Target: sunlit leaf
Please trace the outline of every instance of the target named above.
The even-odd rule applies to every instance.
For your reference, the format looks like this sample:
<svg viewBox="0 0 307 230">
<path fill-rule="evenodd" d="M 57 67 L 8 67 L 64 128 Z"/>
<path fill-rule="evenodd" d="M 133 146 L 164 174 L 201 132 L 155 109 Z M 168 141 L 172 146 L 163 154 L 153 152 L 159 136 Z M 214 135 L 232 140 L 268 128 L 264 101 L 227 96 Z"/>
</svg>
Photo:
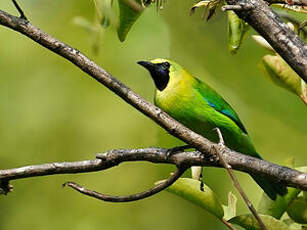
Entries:
<svg viewBox="0 0 307 230">
<path fill-rule="evenodd" d="M 236 209 L 237 199 L 235 195 L 231 192 L 229 192 L 228 195 L 228 205 L 223 205 L 224 213 L 224 217 L 222 217 L 226 220 L 228 220 L 236 216 Z"/>
<path fill-rule="evenodd" d="M 265 55 L 262 60 L 261 64 L 260 65 L 266 75 L 271 81 L 277 85 L 294 93 L 299 96 L 302 101 L 306 104 L 307 104 L 307 87 L 305 82 L 299 77 L 297 73 L 293 71 L 291 67 L 278 55 Z"/>
<path fill-rule="evenodd" d="M 169 192 L 179 196 L 203 208 L 207 211 L 215 216 L 220 219 L 224 216 L 224 212 L 222 206 L 218 200 L 214 192 L 206 185 L 204 185 L 204 191 L 200 191 L 200 181 L 188 178 L 180 178 L 172 185 L 165 190 Z"/>
<path fill-rule="evenodd" d="M 252 214 L 247 214 L 243 215 L 237 216 L 227 221 L 233 224 L 236 224 L 246 229 L 247 230 L 261 230 L 261 229 L 257 221 Z M 288 226 L 284 223 L 282 221 L 278 220 L 271 216 L 265 215 L 259 215 L 262 220 L 264 224 L 267 228 L 269 230 L 289 230 Z"/>
<path fill-rule="evenodd" d="M 287 225 L 289 230 L 302 230 L 302 225 L 295 222 L 291 219 L 287 216 L 289 215 L 285 215 L 285 216 L 286 217 L 281 220 Z"/>
<path fill-rule="evenodd" d="M 192 179 L 196 180 L 200 180 L 203 169 L 202 167 L 198 166 L 192 166 L 191 169 L 191 175 Z"/>
<path fill-rule="evenodd" d="M 194 13 L 197 8 L 205 7 L 209 7 L 207 6 L 209 5 L 211 1 L 209 0 L 205 0 L 207 1 L 201 1 L 197 3 L 192 6 L 190 12 L 191 14 Z"/>
<path fill-rule="evenodd" d="M 244 36 L 248 30 L 249 29 L 249 25 L 244 21 L 238 17 L 234 11 L 229 10 L 228 12 L 227 10 L 228 20 L 228 47 L 231 54 L 235 54 L 238 50 L 240 47 L 245 36 Z"/>
<path fill-rule="evenodd" d="M 253 35 L 251 36 L 254 41 L 262 47 L 273 53 L 275 53 L 275 51 L 272 47 L 262 36 L 258 35 Z"/>
<path fill-rule="evenodd" d="M 119 39 L 119 40 L 123 42 L 125 40 L 128 33 L 132 27 L 133 25 L 142 13 L 143 12 L 142 1 L 140 0 L 118 0 L 120 14 L 120 18 L 119 25 L 117 31 Z"/>
<path fill-rule="evenodd" d="M 204 0 L 206 1 L 201 1 L 193 5 L 190 11 L 190 14 L 194 13 L 196 8 L 204 8 L 204 12 L 203 13 L 202 18 L 205 18 L 207 15 L 207 21 L 212 18 L 213 15 L 215 14 L 216 10 L 217 9 L 221 7 L 223 3 L 223 1 L 219 0 Z"/>
</svg>

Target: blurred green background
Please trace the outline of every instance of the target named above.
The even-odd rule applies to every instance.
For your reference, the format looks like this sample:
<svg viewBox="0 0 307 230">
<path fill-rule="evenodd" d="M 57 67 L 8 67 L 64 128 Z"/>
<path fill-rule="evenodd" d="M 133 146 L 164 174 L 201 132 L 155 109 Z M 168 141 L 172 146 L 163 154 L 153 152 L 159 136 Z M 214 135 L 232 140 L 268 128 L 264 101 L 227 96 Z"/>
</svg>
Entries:
<svg viewBox="0 0 307 230">
<path fill-rule="evenodd" d="M 79 49 L 119 79 L 148 100 L 152 101 L 154 86 L 147 72 L 135 63 L 139 60 L 161 57 L 170 58 L 182 64 L 190 72 L 211 85 L 229 101 L 239 114 L 259 151 L 265 159 L 281 164 L 290 157 L 294 157 L 297 166 L 307 165 L 306 151 L 307 135 L 307 110 L 305 105 L 295 96 L 282 89 L 278 88 L 265 79 L 257 64 L 265 51 L 248 38 L 237 55 L 229 55 L 227 48 L 226 14 L 220 12 L 208 23 L 200 19 L 200 11 L 189 17 L 189 11 L 192 1 L 182 1 L 168 0 L 164 10 L 157 14 L 154 6 L 146 10 L 130 32 L 127 39 L 123 44 L 118 41 L 115 28 L 109 28 L 104 31 L 99 42 L 100 52 L 95 56 L 92 50 L 92 37 L 88 32 L 72 23 L 74 17 L 81 16 L 93 21 L 94 15 L 93 1 L 75 0 L 59 1 L 29 0 L 20 2 L 29 19 L 36 25 L 48 33 Z M 94 158 L 95 153 L 117 148 L 133 148 L 153 146 L 172 147 L 181 143 L 150 120 L 122 101 L 114 94 L 82 72 L 70 63 L 21 35 L 4 27 L 0 27 L 0 144 L 1 148 L 0 167 L 4 169 L 26 165 L 60 161 L 74 161 Z M 156 164 L 140 163 L 126 163 L 106 171 L 77 175 L 51 176 L 13 181 L 14 192 L 0 198 L 0 230 L 23 229 L 72 229 L 76 230 L 93 229 L 149 229 L 204 229 L 208 230 L 225 229 L 223 225 L 203 210 L 167 192 L 163 192 L 145 200 L 123 204 L 106 203 L 82 196 L 68 188 L 62 188 L 61 184 L 69 179 L 101 192 L 121 195 L 138 192 L 150 187 L 156 181 L 168 176 L 175 167 Z M 219 199 L 225 204 L 228 191 L 234 191 L 228 176 L 222 169 L 206 168 L 204 174 L 204 180 L 218 195 Z M 249 197 L 257 205 L 262 190 L 244 173 L 237 173 L 238 177 Z M 0 1 L 0 9 L 17 14 L 10 1 Z M 248 212 L 240 198 L 238 214 Z"/>
</svg>

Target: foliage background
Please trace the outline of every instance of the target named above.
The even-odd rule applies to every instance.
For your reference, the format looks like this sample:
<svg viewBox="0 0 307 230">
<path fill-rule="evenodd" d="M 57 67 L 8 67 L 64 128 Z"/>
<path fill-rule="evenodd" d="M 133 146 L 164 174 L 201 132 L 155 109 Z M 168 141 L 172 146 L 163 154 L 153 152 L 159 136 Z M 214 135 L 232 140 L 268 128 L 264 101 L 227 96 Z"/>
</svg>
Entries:
<svg viewBox="0 0 307 230">
<path fill-rule="evenodd" d="M 104 32 L 100 41 L 100 53 L 95 56 L 92 51 L 92 38 L 88 32 L 72 23 L 74 17 L 81 16 L 93 21 L 94 9 L 91 1 L 73 0 L 62 1 L 28 0 L 21 3 L 31 21 L 42 29 L 85 53 L 134 90 L 152 102 L 154 85 L 147 72 L 136 64 L 137 60 L 165 57 L 175 60 L 185 66 L 190 72 L 211 85 L 229 101 L 240 115 L 258 150 L 267 160 L 282 164 L 286 159 L 293 156 L 297 166 L 306 165 L 307 121 L 307 110 L 303 103 L 295 96 L 273 85 L 264 78 L 262 73 L 256 66 L 265 51 L 248 38 L 237 55 L 231 56 L 227 50 L 226 15 L 220 12 L 210 22 L 206 23 L 200 19 L 200 11 L 191 17 L 188 10 L 193 1 L 181 1 L 169 0 L 163 11 L 157 13 L 154 6 L 145 11 L 132 30 L 123 44 L 118 41 L 115 28 L 109 28 Z M 17 33 L 1 27 L 0 32 L 0 167 L 4 168 L 58 161 L 72 161 L 93 158 L 95 153 L 115 148 L 132 148 L 154 146 L 171 147 L 181 143 L 147 118 L 122 101 L 115 95 L 80 71 L 71 64 Z M 0 197 L 0 230 L 17 229 L 115 229 L 178 229 L 226 229 L 216 219 L 201 209 L 168 193 L 164 192 L 145 200 L 123 204 L 104 203 L 81 195 L 67 188 L 62 189 L 61 184 L 69 179 L 99 191 L 115 194 L 126 194 L 143 190 L 151 186 L 156 181 L 166 177 L 174 167 L 145 163 L 128 163 L 103 172 L 78 175 L 54 176 L 13 181 L 15 191 L 6 197 Z M 221 201 L 225 204 L 228 191 L 234 190 L 229 179 L 223 169 L 205 168 L 204 180 L 218 195 Z M 260 188 L 246 175 L 238 173 L 242 185 L 253 202 L 257 203 L 261 196 Z M 10 1 L 0 1 L 0 9 L 16 13 Z M 247 209 L 240 201 L 238 213 L 246 213 Z"/>
</svg>

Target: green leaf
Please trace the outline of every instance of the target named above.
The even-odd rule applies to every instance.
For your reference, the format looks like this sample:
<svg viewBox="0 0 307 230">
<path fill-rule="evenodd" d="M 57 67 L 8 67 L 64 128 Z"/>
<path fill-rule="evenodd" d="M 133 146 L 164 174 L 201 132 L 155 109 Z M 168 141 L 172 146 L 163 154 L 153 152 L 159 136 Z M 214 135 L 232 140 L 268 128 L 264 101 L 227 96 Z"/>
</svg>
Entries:
<svg viewBox="0 0 307 230">
<path fill-rule="evenodd" d="M 303 11 L 305 11 L 304 13 L 300 12 L 299 7 L 295 11 L 294 8 L 295 6 L 292 8 L 285 7 L 285 5 L 279 4 L 272 4 L 271 6 L 274 12 L 275 12 L 280 15 L 280 16 L 285 17 L 287 16 L 288 18 L 292 16 L 293 17 L 297 20 L 302 21 L 307 20 L 307 17 L 306 10 Z M 303 8 L 300 9 L 303 10 Z"/>
<path fill-rule="evenodd" d="M 190 10 L 190 14 L 193 14 L 195 12 L 196 8 L 207 7 L 208 7 L 211 1 L 209 0 L 204 0 L 206 1 L 202 1 L 195 3 L 197 4 L 194 4 Z"/>
<path fill-rule="evenodd" d="M 224 212 L 222 206 L 218 200 L 214 192 L 206 185 L 204 185 L 204 191 L 200 191 L 200 181 L 188 178 L 180 178 L 172 185 L 166 189 L 166 191 L 179 196 L 203 208 L 207 211 L 215 216 L 220 219 L 224 217 Z"/>
<path fill-rule="evenodd" d="M 277 219 L 280 219 L 281 217 L 287 210 L 292 201 L 296 198 L 301 191 L 297 189 L 293 188 L 288 188 L 288 193 L 284 196 L 283 197 L 279 196 L 277 198 L 275 201 L 271 200 L 264 192 L 258 206 L 258 211 L 259 213 L 271 216 Z"/>
<path fill-rule="evenodd" d="M 294 220 L 295 222 L 303 224 L 307 224 L 307 201 L 303 198 L 305 197 L 297 197 L 290 205 L 287 211 L 288 214 L 290 218 Z"/>
<path fill-rule="evenodd" d="M 207 21 L 211 19 L 214 14 L 215 14 L 216 10 L 217 9 L 221 7 L 223 3 L 223 1 L 219 0 L 203 0 L 205 1 L 200 1 L 193 5 L 190 11 L 190 14 L 193 14 L 197 8 L 204 8 L 204 11 L 202 15 L 202 19 L 203 18 L 207 17 L 206 18 Z"/>
<path fill-rule="evenodd" d="M 238 17 L 234 11 L 229 10 L 228 12 L 227 10 L 228 20 L 228 47 L 231 54 L 233 54 L 237 53 L 237 52 L 240 47 L 245 36 L 244 36 L 248 30 L 249 29 L 249 25 L 244 21 Z"/>
<path fill-rule="evenodd" d="M 231 192 L 229 192 L 228 195 L 228 206 L 224 205 L 222 205 L 224 210 L 224 217 L 222 217 L 226 220 L 228 220 L 236 216 L 236 207 L 237 199 L 235 195 Z"/>
<path fill-rule="evenodd" d="M 125 40 L 128 33 L 132 27 L 133 25 L 142 13 L 143 12 L 142 1 L 140 0 L 118 0 L 120 15 L 120 20 L 119 25 L 117 31 L 119 39 L 122 43 Z"/>
<path fill-rule="evenodd" d="M 294 188 L 288 188 L 288 193 L 284 196 L 283 197 L 279 196 L 277 198 L 275 201 L 271 200 L 267 195 L 263 193 L 263 195 L 259 203 L 258 208 L 258 212 L 262 214 L 272 216 L 277 219 L 280 219 L 282 215 L 286 212 L 289 206 L 294 199 L 300 194 L 301 190 Z M 306 173 L 307 171 L 307 167 L 299 167 L 294 169 Z"/>
<path fill-rule="evenodd" d="M 307 224 L 307 206 L 306 193 L 304 190 L 302 196 L 296 198 L 290 205 L 287 211 L 287 212 L 291 219 L 292 219 L 298 223 Z M 307 173 L 307 166 L 302 166 L 304 167 L 300 167 L 294 168 L 297 170 L 302 172 Z"/>
<path fill-rule="evenodd" d="M 233 224 L 236 224 L 246 229 L 247 230 L 261 230 L 261 229 L 257 221 L 252 214 L 247 214 L 243 215 L 237 216 L 227 221 Z M 284 223 L 282 221 L 278 220 L 271 216 L 265 215 L 259 215 L 262 220 L 264 224 L 267 228 L 269 230 L 289 230 L 288 226 Z"/>
<path fill-rule="evenodd" d="M 297 73 L 292 70 L 292 69 L 280 56 L 276 55 L 266 55 L 262 58 L 262 62 L 260 64 L 261 69 L 263 70 L 268 79 L 269 79 L 274 83 L 279 86 L 299 96 L 302 101 L 306 104 L 307 104 L 307 88 L 306 84 L 297 74 Z"/>
<path fill-rule="evenodd" d="M 302 230 L 302 226 L 299 224 L 295 222 L 287 216 L 281 220 L 287 225 L 289 230 Z"/>
</svg>

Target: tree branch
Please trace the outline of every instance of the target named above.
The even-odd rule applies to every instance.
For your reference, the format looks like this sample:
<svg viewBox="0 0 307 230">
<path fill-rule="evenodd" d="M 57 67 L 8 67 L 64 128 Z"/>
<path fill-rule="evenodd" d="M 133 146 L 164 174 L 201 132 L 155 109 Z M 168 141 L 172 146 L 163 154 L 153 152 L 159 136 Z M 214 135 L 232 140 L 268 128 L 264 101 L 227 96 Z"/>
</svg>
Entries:
<svg viewBox="0 0 307 230">
<path fill-rule="evenodd" d="M 186 171 L 188 167 L 184 166 L 177 166 L 177 169 L 175 173 L 171 174 L 171 176 L 167 179 L 164 182 L 160 183 L 154 187 L 149 189 L 146 191 L 140 193 L 124 196 L 116 196 L 103 194 L 98 192 L 87 189 L 74 182 L 67 182 L 62 185 L 64 186 L 68 186 L 85 195 L 90 196 L 97 199 L 110 202 L 129 202 L 138 200 L 146 198 L 152 196 L 157 193 L 165 189 L 171 185 Z"/>
<path fill-rule="evenodd" d="M 254 28 L 261 36 L 265 38 L 279 55 L 283 58 L 304 81 L 307 82 L 307 48 L 302 40 L 290 29 L 288 25 L 281 20 L 263 0 L 226 0 L 228 5 L 236 5 L 241 6 L 248 5 L 252 5 L 253 7 L 246 10 L 241 10 L 235 11 L 240 18 L 241 18 Z M 304 1 L 302 4 L 306 2 Z"/>
<path fill-rule="evenodd" d="M 172 163 L 178 165 L 182 163 L 190 165 L 203 165 L 218 166 L 218 163 L 213 160 L 215 153 L 214 148 L 217 144 L 211 142 L 200 135 L 190 130 L 172 118 L 160 109 L 147 101 L 126 86 L 79 51 L 67 45 L 36 27 L 26 20 L 21 18 L 16 17 L 0 10 L 0 24 L 23 34 L 39 44 L 70 61 L 80 69 L 104 85 L 142 113 L 150 118 L 174 136 L 193 146 L 201 152 L 175 154 L 168 159 L 165 155 L 165 150 L 159 149 L 131 150 L 122 150 L 115 155 L 110 152 L 106 155 L 99 155 L 100 159 L 76 162 L 67 162 L 47 164 L 0 171 L 0 181 L 7 181 L 22 178 L 47 175 L 67 173 L 74 173 L 94 171 L 106 169 L 122 162 L 127 161 L 147 160 L 156 163 Z M 223 150 L 225 160 L 235 169 L 243 171 L 267 176 L 274 180 L 289 186 L 307 190 L 307 175 L 293 170 L 251 157 L 237 153 L 225 147 Z M 293 44 L 295 56 L 296 58 L 297 54 Z"/>
<path fill-rule="evenodd" d="M 63 174 L 67 174 L 84 173 L 105 170 L 118 165 L 124 162 L 129 162 L 144 161 L 161 164 L 169 164 L 189 166 L 200 166 L 223 167 L 216 157 L 206 157 L 201 153 L 197 151 L 189 152 L 179 152 L 170 156 L 168 156 L 169 149 L 159 148 L 146 148 L 144 149 L 129 149 L 111 150 L 102 154 L 97 154 L 96 159 L 72 162 L 58 162 L 46 164 L 33 165 L 17 168 L 0 170 L 0 182 L 40 176 Z M 225 147 L 221 147 L 216 143 L 213 148 L 217 148 L 221 151 L 223 158 L 233 169 L 245 172 L 267 177 L 274 181 L 282 183 L 288 186 L 298 188 L 307 191 L 307 175 L 296 170 L 274 164 L 267 161 L 256 158 L 231 151 Z"/>
</svg>

